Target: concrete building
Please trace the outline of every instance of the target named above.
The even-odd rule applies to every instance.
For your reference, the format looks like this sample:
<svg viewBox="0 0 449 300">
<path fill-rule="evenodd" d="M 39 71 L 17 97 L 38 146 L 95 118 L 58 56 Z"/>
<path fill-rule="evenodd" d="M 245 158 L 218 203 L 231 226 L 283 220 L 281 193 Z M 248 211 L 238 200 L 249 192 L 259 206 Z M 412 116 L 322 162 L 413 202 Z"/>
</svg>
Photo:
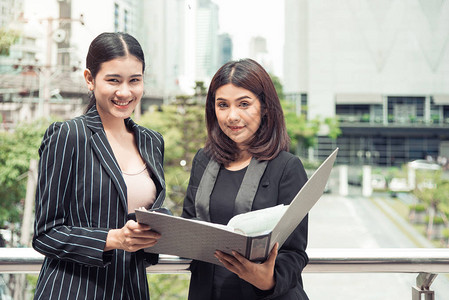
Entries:
<svg viewBox="0 0 449 300">
<path fill-rule="evenodd" d="M 194 93 L 195 81 L 203 81 L 207 83 L 215 72 L 218 65 L 218 6 L 209 0 L 151 0 L 145 2 L 144 8 L 145 14 L 145 21 L 142 25 L 147 35 L 142 40 L 147 50 L 150 63 L 147 80 L 150 84 L 150 89 L 154 94 L 164 98 L 166 103 L 171 101 L 177 95 Z"/>
<path fill-rule="evenodd" d="M 148 86 L 148 92 L 156 97 L 164 99 L 168 101 L 183 90 L 187 80 L 185 75 L 187 71 L 186 64 L 186 55 L 188 44 L 188 32 L 192 30 L 186 28 L 186 24 L 188 15 L 188 9 L 186 1 L 172 0 L 151 0 L 149 1 L 144 1 L 143 14 L 142 30 L 144 34 L 141 38 L 143 49 L 144 47 L 147 63 L 147 68 L 145 81 Z"/>
<path fill-rule="evenodd" d="M 298 104 L 297 112 L 307 113 L 308 119 L 334 117 L 339 118 L 342 134 L 335 142 L 326 137 L 326 130 L 322 132 L 313 156 L 322 160 L 336 146 L 340 147 L 338 162 L 353 164 L 368 162 L 385 166 L 398 165 L 428 156 L 437 158 L 449 144 L 449 5 L 449 1 L 395 0 L 391 1 L 349 0 L 334 1 L 330 0 L 285 0 L 285 11 L 284 91 Z"/>
<path fill-rule="evenodd" d="M 255 36 L 250 39 L 249 48 L 249 57 L 255 60 L 263 66 L 268 73 L 274 73 L 272 58 L 268 52 L 267 47 L 267 43 L 266 38 L 259 36 Z"/>
<path fill-rule="evenodd" d="M 218 63 L 219 67 L 223 65 L 227 62 L 231 60 L 232 60 L 233 54 L 233 42 L 231 37 L 228 33 L 224 33 L 219 35 L 219 59 Z"/>
<path fill-rule="evenodd" d="M 195 81 L 204 81 L 207 85 L 218 68 L 218 6 L 210 0 L 197 0 L 196 18 L 195 25 Z"/>
<path fill-rule="evenodd" d="M 11 47 L 10 56 L 0 56 L 0 80 L 0 110 L 4 128 L 12 128 L 14 123 L 30 120 L 44 116 L 55 115 L 64 118 L 70 118 L 80 114 L 87 100 L 87 91 L 82 73 L 85 66 L 85 58 L 89 45 L 93 38 L 102 32 L 122 31 L 132 34 L 142 43 L 149 62 L 147 70 L 151 69 L 146 40 L 146 27 L 142 26 L 145 17 L 145 9 L 151 9 L 150 2 L 135 0 L 101 0 L 97 1 L 77 0 L 44 0 L 40 1 L 26 0 L 1 0 L 11 2 L 10 4 L 14 9 L 7 28 L 18 31 L 21 35 L 19 42 Z M 151 88 L 152 80 L 148 80 L 142 106 L 146 107 L 152 103 L 162 103 L 163 94 Z M 153 74 L 145 74 L 151 79 Z"/>
<path fill-rule="evenodd" d="M 102 32 L 126 32 L 135 36 L 141 42 L 146 57 L 145 92 L 142 104 L 143 111 L 151 104 L 168 103 L 179 94 L 194 94 L 195 81 L 203 81 L 207 84 L 219 66 L 218 55 L 218 6 L 209 0 L 100 0 L 96 1 L 80 0 L 1 0 L 0 7 L 3 14 L 8 16 L 9 27 L 19 31 L 21 35 L 20 41 L 11 47 L 11 53 L 7 56 L 0 56 L 0 109 L 3 115 L 3 122 L 10 123 L 24 120 L 22 115 L 32 119 L 44 115 L 52 114 L 50 102 L 62 100 L 77 103 L 81 106 L 87 101 L 86 89 L 82 73 L 85 66 L 85 58 L 91 40 Z M 14 106 L 8 105 L 4 106 L 1 102 L 14 102 Z M 26 112 L 18 112 L 27 105 Z M 74 111 L 73 116 L 80 113 L 79 109 Z"/>
</svg>

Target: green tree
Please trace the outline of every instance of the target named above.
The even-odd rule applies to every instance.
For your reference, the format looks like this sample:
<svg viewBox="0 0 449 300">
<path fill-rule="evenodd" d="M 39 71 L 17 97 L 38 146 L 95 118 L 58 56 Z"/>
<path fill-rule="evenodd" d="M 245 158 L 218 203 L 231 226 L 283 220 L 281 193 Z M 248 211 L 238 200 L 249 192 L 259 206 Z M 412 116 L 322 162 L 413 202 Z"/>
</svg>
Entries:
<svg viewBox="0 0 449 300">
<path fill-rule="evenodd" d="M 321 124 L 320 119 L 307 120 L 305 115 L 297 115 L 293 108 L 293 104 L 282 101 L 283 110 L 286 124 L 287 132 L 291 140 L 290 152 L 295 153 L 304 153 L 304 151 L 310 147 L 314 147 L 317 142 L 317 137 Z"/>
<path fill-rule="evenodd" d="M 6 28 L 0 28 L 0 55 L 9 55 L 11 45 L 12 45 L 18 41 L 19 37 L 19 36 L 18 32 L 10 30 L 4 29 Z"/>
<path fill-rule="evenodd" d="M 206 138 L 206 127 L 204 117 L 204 105 L 200 104 L 196 101 L 201 95 L 192 96 L 178 96 L 175 102 L 169 105 L 164 105 L 158 108 L 153 107 L 147 113 L 143 114 L 139 122 L 143 126 L 150 128 L 159 132 L 163 135 L 165 143 L 164 169 L 167 189 L 167 196 L 165 204 L 173 210 L 175 214 L 180 214 L 182 205 L 190 176 L 191 163 L 196 152 L 204 145 Z"/>
<path fill-rule="evenodd" d="M 148 279 L 151 298 L 162 300 L 187 299 L 188 294 L 188 290 L 190 278 L 190 274 L 151 274 L 147 275 Z"/>
<path fill-rule="evenodd" d="M 30 159 L 38 159 L 38 150 L 44 133 L 49 124 L 47 120 L 40 120 L 32 123 L 22 124 L 17 127 L 14 132 L 0 132 L 0 197 L 2 204 L 0 207 L 0 226 L 4 226 L 9 223 L 19 223 L 22 212 L 22 202 L 26 193 L 26 180 Z"/>
<path fill-rule="evenodd" d="M 449 203 L 449 180 L 443 178 L 441 171 L 437 171 L 429 172 L 423 171 L 417 173 L 416 187 L 413 192 L 416 197 L 428 205 L 428 217 L 427 236 L 430 237 L 433 230 L 434 221 L 436 216 L 441 216 L 448 227 L 449 223 L 447 219 L 447 214 Z"/>
<path fill-rule="evenodd" d="M 341 129 L 340 128 L 340 123 L 338 118 L 334 117 L 329 117 L 324 120 L 324 122 L 328 128 L 328 135 L 331 139 L 336 140 L 342 133 Z"/>
<path fill-rule="evenodd" d="M 308 148 L 316 146 L 317 142 L 318 133 L 322 125 L 326 125 L 328 128 L 328 136 L 334 140 L 341 134 L 338 118 L 327 118 L 323 121 L 318 118 L 309 121 L 305 115 L 297 115 L 295 108 L 295 104 L 286 101 L 281 80 L 276 76 L 270 73 L 270 76 L 282 105 L 288 134 L 291 140 L 290 148 L 290 152 L 300 154 L 306 152 Z"/>
<path fill-rule="evenodd" d="M 275 75 L 271 74 L 270 73 L 270 77 L 275 87 L 276 92 L 280 100 L 284 100 L 285 98 L 285 96 L 283 90 L 283 86 L 280 80 L 280 78 Z"/>
<path fill-rule="evenodd" d="M 167 190 L 167 194 L 164 206 L 169 207 L 175 215 L 180 215 L 182 210 L 182 203 L 184 199 L 189 180 L 192 161 L 195 154 L 204 145 L 206 138 L 206 128 L 204 116 L 204 98 L 206 91 L 203 82 L 196 82 L 195 88 L 196 94 L 192 96 L 180 95 L 173 103 L 159 107 L 153 107 L 140 118 L 139 124 L 157 131 L 163 135 L 165 143 L 164 162 L 164 171 Z M 189 274 L 169 275 L 165 274 L 148 275 L 150 290 L 150 294 L 157 299 L 186 299 L 188 291 L 189 279 Z"/>
</svg>

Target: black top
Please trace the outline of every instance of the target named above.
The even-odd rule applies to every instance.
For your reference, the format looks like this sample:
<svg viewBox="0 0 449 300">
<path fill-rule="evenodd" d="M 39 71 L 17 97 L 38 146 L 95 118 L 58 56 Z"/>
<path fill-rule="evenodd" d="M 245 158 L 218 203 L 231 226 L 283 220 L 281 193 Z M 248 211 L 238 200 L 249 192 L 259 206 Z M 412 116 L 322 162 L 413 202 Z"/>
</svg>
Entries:
<svg viewBox="0 0 449 300">
<path fill-rule="evenodd" d="M 216 181 L 215 185 L 210 197 L 210 213 L 211 223 L 227 224 L 234 214 L 233 214 L 235 199 L 239 190 L 242 181 L 248 167 L 235 171 L 228 170 L 223 166 L 221 166 Z M 238 276 L 223 267 L 215 266 L 213 274 L 213 299 L 238 299 L 241 294 L 241 287 L 238 281 Z"/>
<path fill-rule="evenodd" d="M 211 222 L 226 225 L 233 216 L 234 203 L 242 181 L 248 167 L 235 171 L 227 170 L 225 167 L 221 166 L 217 178 L 216 183 L 210 197 L 210 214 Z"/>
<path fill-rule="evenodd" d="M 241 285 L 235 291 L 238 296 L 230 298 L 224 291 L 220 291 L 215 279 L 217 275 L 217 265 L 195 260 L 190 264 L 191 278 L 188 300 L 219 299 L 238 299 L 253 300 L 257 299 L 296 300 L 304 300 L 308 299 L 302 284 L 301 273 L 308 261 L 308 257 L 305 251 L 307 244 L 307 229 L 308 217 L 307 215 L 279 250 L 274 270 L 276 282 L 274 289 L 270 291 L 262 291 L 236 276 L 231 279 L 225 279 Z M 275 158 L 267 163 L 266 169 L 260 180 L 252 205 L 251 211 L 274 206 L 280 204 L 289 204 L 302 186 L 307 180 L 307 176 L 299 158 L 287 152 L 283 151 Z M 210 159 L 201 149 L 194 158 L 189 183 L 184 201 L 182 216 L 188 218 L 197 218 L 195 202 L 197 191 L 206 168 Z M 213 203 L 209 202 L 208 212 L 211 220 L 216 220 L 211 212 Z M 218 173 L 213 186 L 219 186 L 218 181 Z M 222 190 L 222 194 L 229 195 L 229 190 Z"/>
</svg>

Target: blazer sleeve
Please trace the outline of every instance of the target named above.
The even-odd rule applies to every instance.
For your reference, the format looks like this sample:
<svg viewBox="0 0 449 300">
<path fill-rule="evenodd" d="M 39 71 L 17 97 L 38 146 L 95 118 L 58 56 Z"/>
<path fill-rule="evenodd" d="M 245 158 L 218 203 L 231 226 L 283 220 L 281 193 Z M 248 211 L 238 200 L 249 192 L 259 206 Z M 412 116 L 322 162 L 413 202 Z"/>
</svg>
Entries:
<svg viewBox="0 0 449 300">
<path fill-rule="evenodd" d="M 185 198 L 183 204 L 183 211 L 181 216 L 185 218 L 190 218 L 188 219 L 196 218 L 195 201 L 196 193 L 206 166 L 207 166 L 207 162 L 204 162 L 206 158 L 201 148 L 196 154 L 193 159 L 189 182 L 187 189 Z"/>
<path fill-rule="evenodd" d="M 45 134 L 39 151 L 40 157 L 35 204 L 35 229 L 33 239 L 33 248 L 47 257 L 71 261 L 92 266 L 104 266 L 109 263 L 110 255 L 103 255 L 108 232 L 108 228 L 93 228 L 68 226 L 69 223 L 67 219 L 70 201 L 74 201 L 74 192 L 72 188 L 72 181 L 74 180 L 73 159 L 76 141 L 76 133 L 68 123 L 58 123 L 51 124 Z"/>
<path fill-rule="evenodd" d="M 308 214 L 305 217 L 285 242 L 279 250 L 276 260 L 274 273 L 276 284 L 269 297 L 264 291 L 257 291 L 257 294 L 267 296 L 266 299 L 270 299 L 278 297 L 286 293 L 299 284 L 303 290 L 301 275 L 302 271 L 309 261 L 306 251 L 308 234 Z M 308 179 L 303 166 L 299 158 L 293 155 L 286 163 L 279 184 L 279 191 L 278 204 L 290 204 L 293 199 Z"/>
</svg>

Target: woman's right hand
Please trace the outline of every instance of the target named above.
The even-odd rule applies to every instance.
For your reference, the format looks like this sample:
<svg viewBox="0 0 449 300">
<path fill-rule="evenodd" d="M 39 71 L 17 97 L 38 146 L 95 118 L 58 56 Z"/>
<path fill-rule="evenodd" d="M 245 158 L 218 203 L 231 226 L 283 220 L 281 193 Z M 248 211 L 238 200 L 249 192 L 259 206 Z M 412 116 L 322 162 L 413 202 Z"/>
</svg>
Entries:
<svg viewBox="0 0 449 300">
<path fill-rule="evenodd" d="M 122 228 L 118 229 L 111 229 L 108 234 L 104 251 L 107 251 L 115 249 L 121 249 L 130 252 L 134 252 L 138 250 L 154 246 L 157 242 L 161 235 L 155 231 L 151 231 L 151 229 L 149 225 L 140 224 L 133 220 L 129 220 Z"/>
</svg>

